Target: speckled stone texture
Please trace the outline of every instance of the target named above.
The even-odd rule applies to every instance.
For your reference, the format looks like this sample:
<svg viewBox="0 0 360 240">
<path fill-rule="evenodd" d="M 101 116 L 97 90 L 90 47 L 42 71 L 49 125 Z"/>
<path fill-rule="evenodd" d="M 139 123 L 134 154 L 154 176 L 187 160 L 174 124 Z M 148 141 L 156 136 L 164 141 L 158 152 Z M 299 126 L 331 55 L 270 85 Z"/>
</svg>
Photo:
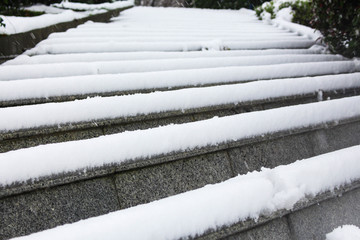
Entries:
<svg viewBox="0 0 360 240">
<path fill-rule="evenodd" d="M 32 147 L 44 144 L 71 141 L 86 139 L 97 137 L 104 135 L 102 129 L 98 128 L 94 128 L 92 129 L 80 130 L 60 132 L 53 132 L 49 134 L 47 133 L 42 133 L 42 129 L 39 129 L 37 134 L 32 136 L 15 138 L 14 139 L 4 140 L 0 142 L 0 153 L 18 149 Z"/>
<path fill-rule="evenodd" d="M 116 178 L 116 184 L 121 208 L 124 208 L 160 199 L 166 197 L 205 186 L 207 184 L 217 183 L 228 179 L 233 176 L 229 160 L 226 153 L 222 152 L 216 152 L 218 153 L 204 155 L 181 160 L 174 162 L 134 170 L 118 174 Z"/>
<path fill-rule="evenodd" d="M 308 133 L 292 135 L 271 140 L 267 140 L 259 143 L 250 144 L 233 149 L 228 151 L 230 157 L 233 162 L 235 171 L 239 174 L 244 174 L 250 171 L 259 170 L 263 167 L 272 168 L 284 164 L 288 164 L 297 160 L 313 156 L 311 138 Z"/>
<path fill-rule="evenodd" d="M 292 234 L 292 239 L 297 240 L 324 240 L 326 234 L 330 232 L 335 228 L 342 225 L 349 224 L 360 226 L 360 189 L 357 189 L 350 192 L 346 193 L 339 197 L 327 200 L 302 210 L 293 213 L 289 215 L 289 223 Z"/>
<path fill-rule="evenodd" d="M 11 237 L 19 236 L 28 234 L 57 226 L 62 224 L 74 222 L 83 219 L 108 213 L 119 209 L 119 206 L 113 179 L 109 178 L 101 178 L 82 182 L 74 183 L 67 185 L 26 193 L 5 198 L 0 200 L 0 239 L 7 239 Z"/>
<path fill-rule="evenodd" d="M 227 237 L 223 238 L 223 240 L 287 240 L 291 239 L 291 235 L 290 230 L 288 226 L 286 217 L 281 217 L 283 218 L 278 218 L 264 224 L 256 227 L 247 231 L 243 232 Z"/>
<path fill-rule="evenodd" d="M 239 174 L 244 174 L 250 171 L 259 170 L 263 167 L 272 168 L 281 165 L 289 164 L 295 161 L 307 158 L 348 147 L 354 146 L 360 144 L 360 126 L 359 122 L 347 123 L 349 124 L 335 126 L 330 128 L 310 131 L 286 136 L 255 143 L 249 144 L 228 150 L 229 155 L 234 167 L 235 172 Z"/>
</svg>

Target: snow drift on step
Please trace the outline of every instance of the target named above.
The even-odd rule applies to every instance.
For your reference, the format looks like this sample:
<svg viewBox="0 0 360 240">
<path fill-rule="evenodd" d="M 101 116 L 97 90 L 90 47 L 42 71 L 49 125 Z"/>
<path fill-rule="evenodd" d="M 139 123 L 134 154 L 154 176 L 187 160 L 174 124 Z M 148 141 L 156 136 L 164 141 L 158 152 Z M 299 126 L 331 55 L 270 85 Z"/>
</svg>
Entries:
<svg viewBox="0 0 360 240">
<path fill-rule="evenodd" d="M 149 203 L 71 224 L 66 225 L 20 238 L 24 240 L 59 239 L 102 239 L 106 240 L 119 239 L 177 239 L 197 236 L 203 234 L 208 230 L 215 230 L 221 227 L 228 226 L 249 219 L 256 219 L 261 216 L 283 209 L 291 210 L 295 203 L 308 197 L 315 196 L 326 191 L 330 191 L 360 178 L 360 146 L 353 147 L 303 160 L 287 165 L 277 167 L 273 169 L 263 169 L 259 172 L 253 172 L 213 185 L 208 185 L 202 188 Z M 359 237 L 359 231 L 351 228 L 353 237 Z M 334 234 L 326 239 L 331 240 L 341 238 L 331 238 Z"/>
<path fill-rule="evenodd" d="M 276 40 L 266 41 L 262 40 L 244 41 L 224 41 L 211 40 L 207 41 L 165 42 L 163 41 L 151 42 L 116 42 L 82 43 L 73 43 L 53 44 L 39 45 L 32 49 L 25 52 L 28 55 L 53 54 L 76 53 L 86 53 L 109 52 L 122 52 L 145 51 L 196 51 L 212 49 L 213 50 L 237 50 L 260 49 L 286 49 L 291 48 L 295 49 L 302 48 L 309 48 L 316 43 L 312 40 Z"/>
<path fill-rule="evenodd" d="M 62 103 L 53 103 L 16 107 L 0 108 L 0 128 L 0 132 L 10 131 L 14 131 L 27 128 L 33 128 L 45 126 L 55 126 L 63 124 L 69 124 L 94 121 L 106 119 L 123 118 L 140 115 L 152 114 L 169 111 L 180 111 L 226 104 L 234 104 L 258 101 L 263 101 L 280 97 L 288 97 L 305 94 L 314 94 L 318 91 L 330 91 L 360 88 L 360 73 L 346 74 L 303 78 L 253 82 L 241 84 L 178 90 L 173 91 L 157 92 L 146 94 L 138 94 L 126 96 L 108 97 L 103 98 L 99 97 Z"/>
<path fill-rule="evenodd" d="M 34 78 L 59 77 L 70 76 L 106 74 L 128 73 L 135 72 L 148 72 L 172 70 L 185 69 L 193 69 L 210 68 L 234 66 L 245 66 L 268 65 L 290 63 L 337 61 L 346 60 L 341 55 L 317 55 L 285 55 L 263 56 L 230 57 L 199 58 L 189 59 L 190 58 L 178 59 L 160 59 L 144 60 L 122 61 L 103 62 L 83 63 L 59 63 L 51 65 L 47 64 L 11 66 L 0 66 L 0 80 L 16 80 Z"/>
<path fill-rule="evenodd" d="M 173 88 L 181 88 L 185 87 L 232 83 L 239 82 L 254 81 L 262 79 L 266 79 L 298 77 L 335 74 L 356 72 L 360 71 L 360 64 L 356 61 L 336 61 L 332 62 L 297 63 L 260 66 L 227 67 L 217 68 L 163 71 L 159 72 L 135 73 L 118 74 L 90 75 L 69 77 L 47 78 L 5 81 L 0 81 L 0 100 L 4 101 L 9 100 L 35 98 L 44 98 L 58 96 L 80 95 L 94 93 L 136 91 L 156 89 Z"/>
<path fill-rule="evenodd" d="M 186 52 L 125 52 L 103 53 L 92 53 L 72 54 L 50 55 L 34 55 L 36 56 L 21 55 L 14 59 L 6 62 L 2 65 L 35 64 L 70 62 L 86 62 L 109 61 L 141 60 L 158 59 L 190 58 L 219 57 L 234 57 L 245 56 L 274 55 L 307 54 L 319 54 L 325 52 L 325 48 L 318 46 L 314 46 L 309 49 L 278 49 L 256 50 L 244 50 L 222 51 L 208 51 Z"/>
<path fill-rule="evenodd" d="M 145 130 L 132 131 L 86 140 L 45 145 L 0 154 L 0 185 L 5 185 L 45 176 L 83 169 L 103 166 L 107 164 L 119 164 L 123 162 L 143 159 L 167 153 L 189 150 L 200 147 L 211 146 L 279 131 L 302 128 L 345 119 L 358 118 L 360 114 L 360 97 L 351 97 L 337 100 L 280 108 L 225 117 L 177 125 L 171 125 Z"/>
</svg>

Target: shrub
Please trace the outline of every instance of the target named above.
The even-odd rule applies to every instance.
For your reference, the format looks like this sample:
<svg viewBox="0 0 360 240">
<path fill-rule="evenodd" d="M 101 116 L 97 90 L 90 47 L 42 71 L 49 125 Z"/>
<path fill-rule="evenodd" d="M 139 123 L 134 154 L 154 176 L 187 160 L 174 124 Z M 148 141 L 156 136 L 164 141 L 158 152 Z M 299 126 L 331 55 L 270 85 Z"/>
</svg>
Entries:
<svg viewBox="0 0 360 240">
<path fill-rule="evenodd" d="M 30 5 L 40 3 L 50 5 L 48 4 L 54 3 L 61 2 L 61 0 L 1 0 L 0 5 L 0 14 L 6 15 L 23 16 L 35 16 L 43 14 L 42 12 L 36 12 L 24 10 L 22 8 Z"/>
<path fill-rule="evenodd" d="M 267 3 L 261 6 L 258 6 L 255 10 L 255 12 L 257 16 L 261 21 L 262 19 L 262 14 L 265 12 L 269 13 L 272 19 L 276 18 L 276 13 L 281 9 L 290 7 L 292 10 L 293 19 L 292 21 L 300 24 L 310 26 L 310 22 L 312 18 L 311 3 L 311 1 L 308 1 L 298 0 L 294 2 L 284 2 L 282 3 L 276 8 L 273 1 Z"/>
<path fill-rule="evenodd" d="M 270 2 L 269 3 L 265 5 L 264 10 L 266 12 L 270 14 L 272 20 L 273 19 L 276 17 L 275 11 L 274 13 L 275 8 L 274 4 L 272 1 Z"/>
<path fill-rule="evenodd" d="M 221 9 L 233 9 L 248 8 L 253 9 L 255 5 L 256 6 L 261 4 L 262 3 L 266 1 L 264 0 L 196 0 L 192 1 L 187 1 L 189 6 L 192 7 L 202 8 Z"/>
<path fill-rule="evenodd" d="M 324 37 L 324 41 L 328 44 L 330 50 L 348 57 L 360 56 L 360 1 L 348 0 L 313 0 L 313 18 L 311 22 L 311 25 L 322 33 Z"/>
<path fill-rule="evenodd" d="M 3 20 L 0 16 L 0 27 L 5 27 L 6 26 L 3 22 Z"/>
<path fill-rule="evenodd" d="M 87 3 L 88 4 L 97 4 L 109 2 L 114 2 L 111 0 L 71 0 L 71 2 Z"/>
<path fill-rule="evenodd" d="M 297 1 L 289 5 L 291 6 L 293 18 L 292 21 L 299 24 L 309 26 L 312 18 L 312 10 L 311 5 L 312 7 L 312 3 L 311 1 L 307 1 L 297 0 Z"/>
</svg>

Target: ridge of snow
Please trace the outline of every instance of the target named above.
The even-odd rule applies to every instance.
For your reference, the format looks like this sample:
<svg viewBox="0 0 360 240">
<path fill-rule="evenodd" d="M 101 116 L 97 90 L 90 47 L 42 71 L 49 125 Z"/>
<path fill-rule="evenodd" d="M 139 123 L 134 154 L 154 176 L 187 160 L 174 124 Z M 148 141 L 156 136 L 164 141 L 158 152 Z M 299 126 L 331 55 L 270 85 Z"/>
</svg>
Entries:
<svg viewBox="0 0 360 240">
<path fill-rule="evenodd" d="M 64 0 L 60 3 L 56 3 L 51 5 L 55 7 L 62 8 L 76 10 L 81 10 L 85 11 L 102 9 L 111 10 L 132 6 L 134 5 L 134 1 L 117 1 L 109 3 L 94 4 L 90 4 L 73 2 L 69 2 L 65 0 L 64 2 Z"/>
<path fill-rule="evenodd" d="M 21 55 L 12 60 L 5 62 L 2 66 L 8 65 L 31 64 L 61 63 L 70 62 L 85 62 L 108 61 L 142 60 L 159 59 L 189 58 L 219 57 L 229 57 L 252 56 L 290 55 L 291 54 L 317 54 L 324 53 L 324 49 L 316 45 L 309 49 L 275 49 L 259 50 L 243 50 L 221 51 L 204 51 L 182 52 L 123 52 L 101 53 L 86 53 L 72 54 L 50 55 L 37 55 L 31 56 L 25 55 Z"/>
<path fill-rule="evenodd" d="M 208 229 L 215 229 L 249 219 L 256 219 L 261 216 L 283 209 L 291 210 L 295 203 L 326 191 L 331 191 L 360 178 L 360 145 L 349 148 L 298 161 L 289 165 L 279 166 L 273 169 L 262 168 L 260 172 L 255 171 L 245 175 L 241 175 L 218 184 L 208 185 L 202 188 L 173 196 L 156 201 L 70 224 L 15 239 L 23 240 L 60 239 L 102 239 L 106 240 L 119 239 L 177 239 L 204 234 Z M 335 238 L 335 233 L 327 235 L 327 240 L 355 240 L 360 239 L 359 229 L 354 227 L 343 227 L 351 238 Z M 340 236 L 346 236 L 343 232 Z"/>
<path fill-rule="evenodd" d="M 125 162 L 141 158 L 145 158 L 177 151 L 184 151 L 198 147 L 213 146 L 218 144 L 285 130 L 307 127 L 332 121 L 336 121 L 360 116 L 360 97 L 349 97 L 349 98 L 280 108 L 236 115 L 177 125 L 170 125 L 151 129 L 126 132 L 85 140 L 45 145 L 3 153 L 0 153 L 0 185 L 8 185 L 17 181 L 21 182 L 44 176 L 83 169 L 102 166 L 108 164 Z"/>
<path fill-rule="evenodd" d="M 170 111 L 212 106 L 231 103 L 235 104 L 243 102 L 261 100 L 280 97 L 312 93 L 319 91 L 327 91 L 354 88 L 360 88 L 360 73 L 348 74 L 314 77 L 291 79 L 284 79 L 268 81 L 262 81 L 239 84 L 201 88 L 177 90 L 169 92 L 157 92 L 146 94 L 137 94 L 125 96 L 105 97 L 98 97 L 70 102 L 58 103 L 51 103 L 17 107 L 0 108 L 0 128 L 0 132 L 44 126 L 59 125 L 68 123 L 92 121 L 104 119 L 110 119 Z"/>
<path fill-rule="evenodd" d="M 54 96 L 84 94 L 106 92 L 136 90 L 146 89 L 167 88 L 191 86 L 199 86 L 209 84 L 254 81 L 262 79 L 269 79 L 323 75 L 357 72 L 360 72 L 360 64 L 355 61 L 335 61 L 329 62 L 295 63 L 274 65 L 233 67 L 227 67 L 204 69 L 176 70 L 156 72 L 116 74 L 74 76 L 70 77 L 44 78 L 4 81 L 0 81 L 0 100 L 4 101 L 8 100 L 49 97 Z"/>
<path fill-rule="evenodd" d="M 320 54 L 312 55 L 281 55 L 259 56 L 233 57 L 193 58 L 161 59 L 142 60 L 101 62 L 85 63 L 63 63 L 49 64 L 0 66 L 0 81 L 56 77 L 111 74 L 142 72 L 149 72 L 186 69 L 216 68 L 220 67 L 239 66 L 246 66 L 267 65 L 291 63 L 338 61 L 345 60 L 345 58 L 339 55 L 330 55 Z"/>
<path fill-rule="evenodd" d="M 116 52 L 151 51 L 187 51 L 214 50 L 218 51 L 227 49 L 236 50 L 266 49 L 307 48 L 311 47 L 315 42 L 312 40 L 306 40 L 277 40 L 267 41 L 263 40 L 245 41 L 222 41 L 214 40 L 202 41 L 166 42 L 162 41 L 154 42 L 109 42 L 101 43 L 103 42 L 93 43 L 71 43 L 38 45 L 34 48 L 26 51 L 24 54 L 30 55 L 51 54 L 76 53 Z"/>
</svg>

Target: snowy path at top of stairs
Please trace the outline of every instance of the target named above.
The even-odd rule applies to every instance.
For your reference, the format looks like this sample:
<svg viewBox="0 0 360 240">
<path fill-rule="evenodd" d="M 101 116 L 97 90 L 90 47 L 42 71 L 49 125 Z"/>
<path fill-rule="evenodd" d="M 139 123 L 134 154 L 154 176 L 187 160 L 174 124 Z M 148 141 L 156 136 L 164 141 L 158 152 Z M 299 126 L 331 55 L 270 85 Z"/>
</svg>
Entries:
<svg viewBox="0 0 360 240">
<path fill-rule="evenodd" d="M 183 9 L 152 9 L 139 7 L 124 12 L 110 24 L 89 23 L 63 33 L 54 34 L 34 48 L 25 53 L 29 55 L 50 54 L 79 53 L 128 51 L 195 51 L 205 49 L 219 50 L 224 49 L 265 49 L 276 48 L 280 49 L 293 48 L 309 48 L 315 43 L 313 40 L 270 25 L 264 24 L 256 20 L 255 16 L 243 11 L 219 11 L 192 9 L 187 9 L 185 18 Z"/>
</svg>

